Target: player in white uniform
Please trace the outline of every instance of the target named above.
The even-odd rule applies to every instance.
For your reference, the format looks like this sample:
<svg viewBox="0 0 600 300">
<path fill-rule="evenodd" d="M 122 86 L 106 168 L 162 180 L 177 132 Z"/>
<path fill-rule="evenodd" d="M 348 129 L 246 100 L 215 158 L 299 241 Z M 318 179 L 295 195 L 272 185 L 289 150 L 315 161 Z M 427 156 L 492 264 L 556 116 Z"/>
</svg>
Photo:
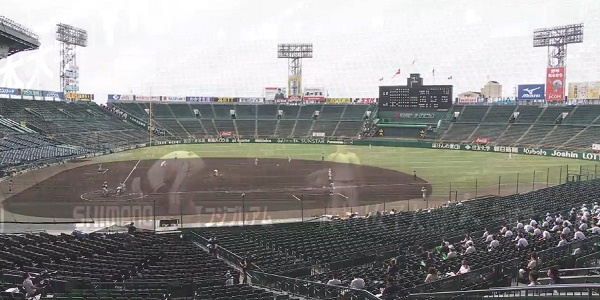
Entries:
<svg viewBox="0 0 600 300">
<path fill-rule="evenodd" d="M 217 169 L 214 169 L 213 173 L 214 171 L 214 176 L 217 177 L 219 176 L 219 173 Z"/>
<path fill-rule="evenodd" d="M 98 173 L 102 172 L 103 171 L 102 168 L 102 164 L 98 164 Z"/>
<path fill-rule="evenodd" d="M 291 163 L 291 156 L 288 155 L 288 163 Z"/>
<path fill-rule="evenodd" d="M 124 191 L 125 187 L 125 186 L 124 182 L 122 182 L 117 186 L 116 190 L 116 194 L 118 195 L 122 195 Z"/>
<path fill-rule="evenodd" d="M 108 194 L 108 186 L 107 182 L 104 182 L 103 186 L 102 187 L 102 196 L 107 196 Z"/>
<path fill-rule="evenodd" d="M 421 190 L 422 192 L 423 201 L 426 201 L 427 199 L 427 189 L 424 187 L 423 186 Z"/>
<path fill-rule="evenodd" d="M 328 179 L 331 183 L 332 179 L 332 170 L 330 167 L 328 170 Z"/>
<path fill-rule="evenodd" d="M 334 182 L 330 182 L 329 187 L 329 194 L 330 196 L 334 195 L 335 185 L 334 187 Z"/>
<path fill-rule="evenodd" d="M 255 166 L 259 165 L 258 164 L 258 158 L 255 158 Z"/>
</svg>

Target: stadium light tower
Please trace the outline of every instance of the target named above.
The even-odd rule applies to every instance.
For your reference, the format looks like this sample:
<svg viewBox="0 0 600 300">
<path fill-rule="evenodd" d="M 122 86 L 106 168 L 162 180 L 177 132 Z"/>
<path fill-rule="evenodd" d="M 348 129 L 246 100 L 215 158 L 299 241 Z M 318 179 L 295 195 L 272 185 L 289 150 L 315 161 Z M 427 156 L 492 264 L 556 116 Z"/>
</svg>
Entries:
<svg viewBox="0 0 600 300">
<path fill-rule="evenodd" d="M 548 68 L 559 67 L 565 67 L 567 52 L 567 44 L 582 43 L 583 41 L 583 23 L 579 24 L 575 24 L 534 30 L 533 37 L 533 47 L 548 47 Z"/>
<path fill-rule="evenodd" d="M 313 58 L 313 43 L 291 43 L 289 44 L 278 44 L 278 58 L 288 58 L 288 99 L 294 101 L 298 101 L 302 99 L 302 58 Z"/>
<path fill-rule="evenodd" d="M 60 48 L 60 80 L 61 92 L 79 92 L 79 70 L 77 65 L 76 52 L 76 46 L 87 47 L 88 39 L 88 35 L 86 30 L 60 23 L 57 26 L 55 39 L 61 43 Z"/>
</svg>

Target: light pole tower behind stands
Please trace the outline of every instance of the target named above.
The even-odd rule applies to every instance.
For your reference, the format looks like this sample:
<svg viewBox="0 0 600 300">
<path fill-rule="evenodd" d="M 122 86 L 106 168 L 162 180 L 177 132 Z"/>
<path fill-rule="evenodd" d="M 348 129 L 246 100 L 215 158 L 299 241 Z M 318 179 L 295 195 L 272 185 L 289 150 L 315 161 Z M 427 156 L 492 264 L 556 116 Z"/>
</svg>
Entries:
<svg viewBox="0 0 600 300">
<path fill-rule="evenodd" d="M 83 29 L 77 28 L 70 25 L 59 23 L 56 30 L 56 40 L 60 42 L 60 82 L 61 92 L 65 93 L 72 92 L 77 93 L 79 90 L 79 69 L 77 65 L 76 52 L 76 47 L 87 47 L 88 39 L 87 31 Z"/>
<path fill-rule="evenodd" d="M 313 58 L 313 43 L 301 43 L 299 44 L 278 44 L 278 58 L 288 58 L 288 86 L 287 90 L 288 94 L 288 100 L 293 101 L 302 101 L 302 58 Z"/>
</svg>

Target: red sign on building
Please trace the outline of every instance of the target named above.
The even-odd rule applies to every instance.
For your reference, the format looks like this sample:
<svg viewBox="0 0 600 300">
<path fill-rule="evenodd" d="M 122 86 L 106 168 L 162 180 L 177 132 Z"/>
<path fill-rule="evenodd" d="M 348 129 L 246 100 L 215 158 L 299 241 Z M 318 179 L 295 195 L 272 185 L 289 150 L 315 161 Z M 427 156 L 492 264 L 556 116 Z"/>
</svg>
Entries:
<svg viewBox="0 0 600 300">
<path fill-rule="evenodd" d="M 565 95 L 564 91 L 565 87 L 565 67 L 553 67 L 551 68 L 547 68 L 546 81 L 546 101 L 551 102 L 557 102 L 564 101 L 564 97 Z"/>
</svg>

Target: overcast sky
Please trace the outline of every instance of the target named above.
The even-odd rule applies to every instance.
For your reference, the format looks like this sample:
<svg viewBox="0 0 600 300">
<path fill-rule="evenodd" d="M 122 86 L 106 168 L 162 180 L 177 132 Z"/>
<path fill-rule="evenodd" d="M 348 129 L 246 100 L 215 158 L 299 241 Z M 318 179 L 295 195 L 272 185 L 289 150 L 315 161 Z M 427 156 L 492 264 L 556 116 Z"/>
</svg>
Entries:
<svg viewBox="0 0 600 300">
<path fill-rule="evenodd" d="M 269 86 L 286 86 L 288 61 L 276 58 L 277 43 L 294 42 L 314 42 L 314 58 L 303 60 L 303 87 L 326 87 L 331 97 L 376 97 L 379 85 L 405 84 L 405 78 L 410 73 L 422 73 L 426 84 L 454 84 L 456 93 L 480 89 L 490 79 L 502 83 L 504 95 L 512 96 L 516 84 L 544 83 L 547 49 L 532 47 L 532 31 L 537 28 L 578 23 L 585 23 L 584 43 L 568 46 L 567 81 L 572 82 L 600 80 L 600 0 L 369 0 L 213 0 L 209 1 L 119 0 L 86 1 L 78 0 L 1 0 L 0 13 L 38 33 L 42 44 L 39 50 L 14 55 L 0 62 L 0 86 L 59 91 L 59 46 L 54 40 L 55 23 L 65 23 L 89 30 L 89 47 L 77 49 L 81 92 L 96 94 L 96 99 L 106 99 L 107 93 L 177 96 L 262 96 L 263 88 Z M 403 76 L 391 78 L 400 67 Z"/>
</svg>

